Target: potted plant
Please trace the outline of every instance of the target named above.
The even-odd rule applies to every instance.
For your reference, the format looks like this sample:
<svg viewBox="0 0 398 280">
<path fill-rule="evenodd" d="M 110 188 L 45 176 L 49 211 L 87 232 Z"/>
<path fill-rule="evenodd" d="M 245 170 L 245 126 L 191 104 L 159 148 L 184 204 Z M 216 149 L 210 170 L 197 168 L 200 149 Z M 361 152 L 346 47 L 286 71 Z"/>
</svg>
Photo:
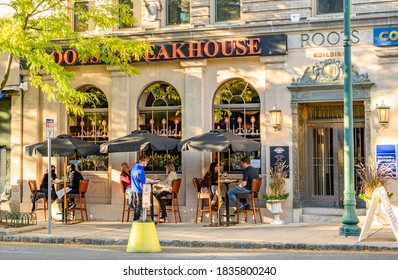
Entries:
<svg viewBox="0 0 398 280">
<path fill-rule="evenodd" d="M 390 164 L 380 164 L 380 162 L 375 162 L 370 156 L 365 164 L 361 163 L 356 165 L 356 172 L 359 178 L 359 185 L 360 189 L 359 192 L 358 197 L 366 202 L 367 208 L 371 199 L 376 188 L 384 187 L 386 191 L 389 198 L 394 194 L 388 191 L 388 184 L 391 179 L 395 178 L 396 173 L 393 168 Z M 372 224 L 382 225 L 383 223 L 380 218 L 381 210 L 381 204 L 377 203 L 377 208 L 375 212 L 375 217 Z"/>
<path fill-rule="evenodd" d="M 390 164 L 380 164 L 380 162 L 375 162 L 370 156 L 365 164 L 361 163 L 356 165 L 356 172 L 359 178 L 359 183 L 360 189 L 358 197 L 366 201 L 370 201 L 371 198 L 375 189 L 382 186 L 386 189 L 387 194 L 389 198 L 394 194 L 388 191 L 388 184 L 391 179 L 395 178 L 396 173 Z"/>
<path fill-rule="evenodd" d="M 269 204 L 271 209 L 270 210 L 273 215 L 274 213 L 274 218 L 271 222 L 271 224 L 283 224 L 284 222 L 280 219 L 280 215 L 282 212 L 282 202 L 289 197 L 289 193 L 285 189 L 285 182 L 288 175 L 288 166 L 283 162 L 277 162 L 274 167 L 271 167 L 269 171 L 269 184 L 266 190 L 266 193 L 262 195 L 263 200 L 265 200 L 267 204 Z"/>
</svg>

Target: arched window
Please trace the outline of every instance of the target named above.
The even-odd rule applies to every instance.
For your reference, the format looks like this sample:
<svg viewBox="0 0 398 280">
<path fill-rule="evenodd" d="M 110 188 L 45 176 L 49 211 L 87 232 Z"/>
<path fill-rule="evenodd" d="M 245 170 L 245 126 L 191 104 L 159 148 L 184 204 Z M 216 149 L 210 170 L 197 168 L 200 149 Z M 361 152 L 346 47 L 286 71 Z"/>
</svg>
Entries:
<svg viewBox="0 0 398 280">
<path fill-rule="evenodd" d="M 69 129 L 72 136 L 80 139 L 98 144 L 104 143 L 108 141 L 108 104 L 106 96 L 100 89 L 92 86 L 86 86 L 79 89 L 79 91 L 84 92 L 93 96 L 92 100 L 83 105 L 84 112 L 84 116 L 74 115 L 69 115 Z M 102 170 L 107 170 L 108 166 L 108 155 L 92 155 L 94 156 L 81 157 L 69 160 L 71 163 L 75 163 L 76 167 L 80 170 L 93 170 L 97 171 Z"/>
<path fill-rule="evenodd" d="M 218 89 L 215 95 L 213 107 L 214 119 L 214 129 L 224 129 L 238 135 L 260 141 L 260 99 L 257 91 L 251 84 L 241 79 L 232 79 L 222 84 Z M 224 153 L 222 156 L 222 165 L 225 171 L 241 170 L 240 159 L 244 156 L 250 156 L 251 159 L 259 159 L 260 155 L 259 152 L 245 153 L 247 152 L 238 152 L 234 153 Z"/>
<path fill-rule="evenodd" d="M 157 82 L 148 86 L 143 92 L 140 98 L 138 111 L 139 115 L 139 121 L 138 125 L 141 130 L 147 130 L 153 133 L 166 137 L 170 137 L 180 139 L 182 134 L 181 131 L 181 101 L 178 91 L 171 85 L 164 82 Z M 177 151 L 157 151 L 155 152 L 150 150 L 145 152 L 151 158 L 145 170 L 153 172 L 160 171 L 164 171 L 167 162 L 173 162 L 177 171 L 181 171 L 181 153 Z"/>
</svg>

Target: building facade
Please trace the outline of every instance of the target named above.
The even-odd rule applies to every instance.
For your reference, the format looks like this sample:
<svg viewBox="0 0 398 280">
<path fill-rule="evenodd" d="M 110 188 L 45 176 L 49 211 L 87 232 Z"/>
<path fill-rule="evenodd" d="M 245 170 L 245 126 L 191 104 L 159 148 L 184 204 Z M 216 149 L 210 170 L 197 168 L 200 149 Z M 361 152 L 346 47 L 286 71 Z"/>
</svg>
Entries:
<svg viewBox="0 0 398 280">
<path fill-rule="evenodd" d="M 303 208 L 320 207 L 331 210 L 343 208 L 343 137 L 344 121 L 343 98 L 344 55 L 343 42 L 343 1 L 306 0 L 288 1 L 223 1 L 219 0 L 161 1 L 128 2 L 138 20 L 134 26 L 115 27 L 111 34 L 130 40 L 145 40 L 153 45 L 154 52 L 146 60 L 133 63 L 141 74 L 130 77 L 117 69 L 94 62 L 87 66 L 75 65 L 72 50 L 67 50 L 55 57 L 68 69 L 75 73 L 74 87 L 84 91 L 97 91 L 103 99 L 100 106 L 87 106 L 85 118 L 69 115 L 63 106 L 47 100 L 39 90 L 31 86 L 10 97 L 11 114 L 9 140 L 5 145 L 9 150 L 8 184 L 11 188 L 14 208 L 27 212 L 30 206 L 27 179 L 39 179 L 46 168 L 46 159 L 24 155 L 24 146 L 45 140 L 45 118 L 55 119 L 55 135 L 67 133 L 99 143 L 125 135 L 136 129 L 146 129 L 159 134 L 185 139 L 219 127 L 261 141 L 261 150 L 251 156 L 264 179 L 261 193 L 266 190 L 267 172 L 273 161 L 283 159 L 290 166 L 286 187 L 291 196 L 284 204 L 283 219 L 288 222 L 303 222 Z M 368 157 L 377 158 L 377 147 L 393 147 L 393 158 L 398 137 L 394 132 L 398 127 L 398 112 L 395 99 L 398 52 L 398 1 L 383 0 L 379 1 L 351 0 L 351 21 L 354 139 L 355 163 L 362 162 Z M 132 164 L 136 161 L 136 153 L 113 153 L 93 169 L 88 166 L 94 159 L 77 159 L 76 163 L 82 166 L 83 176 L 90 179 L 90 189 L 88 195 L 89 217 L 99 220 L 120 220 L 123 200 L 119 185 L 120 163 L 126 161 Z M 183 186 L 179 197 L 184 221 L 194 221 L 195 195 L 192 179 L 204 175 L 214 155 L 190 151 L 174 154 Z M 376 110 L 383 102 L 391 108 L 389 123 L 380 125 Z M 279 126 L 271 124 L 269 110 L 278 109 L 283 115 Z M 91 31 L 90 23 L 85 23 L 74 17 L 75 28 L 82 32 Z M 230 154 L 226 171 L 239 179 L 239 168 L 230 168 L 233 161 Z M 155 91 L 172 92 L 174 98 L 156 95 Z M 164 176 L 161 172 L 148 172 L 148 177 L 157 178 Z M 63 163 L 62 159 L 54 159 L 60 171 Z M 263 202 L 263 216 L 271 217 Z M 27 83 L 28 74 L 21 71 L 22 79 Z M 392 193 L 397 186 L 394 180 L 391 184 Z M 359 199 L 357 207 L 365 207 Z M 83 0 L 80 5 L 92 5 Z M 88 171 L 83 166 L 86 162 Z"/>
</svg>

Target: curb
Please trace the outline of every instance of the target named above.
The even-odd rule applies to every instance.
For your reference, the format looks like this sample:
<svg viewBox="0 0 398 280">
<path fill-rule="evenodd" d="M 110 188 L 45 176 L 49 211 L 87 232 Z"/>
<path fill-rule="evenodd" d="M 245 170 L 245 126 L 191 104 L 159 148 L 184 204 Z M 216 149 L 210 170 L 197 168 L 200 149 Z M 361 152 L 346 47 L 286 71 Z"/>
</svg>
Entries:
<svg viewBox="0 0 398 280">
<path fill-rule="evenodd" d="M 371 251 L 375 252 L 379 251 L 398 252 L 398 246 L 380 246 L 364 245 L 326 244 L 284 243 L 250 242 L 231 242 L 199 241 L 164 240 L 163 240 L 160 240 L 160 245 L 167 247 L 176 247 L 199 248 L 209 247 L 214 248 L 243 249 L 259 249 L 282 250 L 299 250 L 322 251 Z M 31 243 L 54 244 L 98 245 L 128 245 L 128 239 L 110 239 L 104 238 L 100 239 L 92 238 L 72 237 L 68 238 L 64 237 L 48 237 L 26 236 L 0 236 L 0 241 L 7 242 L 24 242 Z"/>
</svg>

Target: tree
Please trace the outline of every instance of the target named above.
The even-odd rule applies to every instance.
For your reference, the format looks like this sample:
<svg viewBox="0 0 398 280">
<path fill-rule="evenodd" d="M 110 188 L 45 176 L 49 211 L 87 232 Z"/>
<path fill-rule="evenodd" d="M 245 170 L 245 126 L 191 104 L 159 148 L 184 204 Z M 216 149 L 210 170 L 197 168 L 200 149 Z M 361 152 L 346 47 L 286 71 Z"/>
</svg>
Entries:
<svg viewBox="0 0 398 280">
<path fill-rule="evenodd" d="M 3 90 L 9 78 L 11 68 L 13 61 L 19 63 L 24 60 L 29 71 L 29 80 L 31 84 L 41 89 L 48 97 L 48 101 L 57 101 L 65 105 L 70 112 L 83 114 L 82 105 L 96 96 L 79 92 L 72 87 L 71 83 L 74 77 L 74 73 L 57 64 L 50 52 L 54 51 L 62 52 L 62 48 L 69 48 L 76 49 L 78 54 L 78 62 L 83 64 L 93 57 L 100 59 L 102 63 L 118 67 L 130 75 L 139 74 L 139 70 L 130 65 L 132 61 L 144 58 L 147 53 L 152 53 L 149 43 L 122 39 L 111 35 L 109 31 L 112 27 L 120 24 L 131 25 L 136 21 L 130 11 L 130 6 L 115 4 L 115 0 L 101 0 L 93 7 L 74 5 L 74 1 L 52 0 L 0 0 L 0 10 L 4 12 L 10 10 L 11 14 L 3 16 L 0 20 L 0 56 L 4 55 L 7 59 L 5 71 L 0 84 L 0 91 Z M 77 17 L 83 22 L 91 22 L 95 28 L 95 32 L 76 32 L 71 24 L 71 15 Z M 51 75 L 54 84 L 48 83 L 42 76 Z"/>
</svg>

